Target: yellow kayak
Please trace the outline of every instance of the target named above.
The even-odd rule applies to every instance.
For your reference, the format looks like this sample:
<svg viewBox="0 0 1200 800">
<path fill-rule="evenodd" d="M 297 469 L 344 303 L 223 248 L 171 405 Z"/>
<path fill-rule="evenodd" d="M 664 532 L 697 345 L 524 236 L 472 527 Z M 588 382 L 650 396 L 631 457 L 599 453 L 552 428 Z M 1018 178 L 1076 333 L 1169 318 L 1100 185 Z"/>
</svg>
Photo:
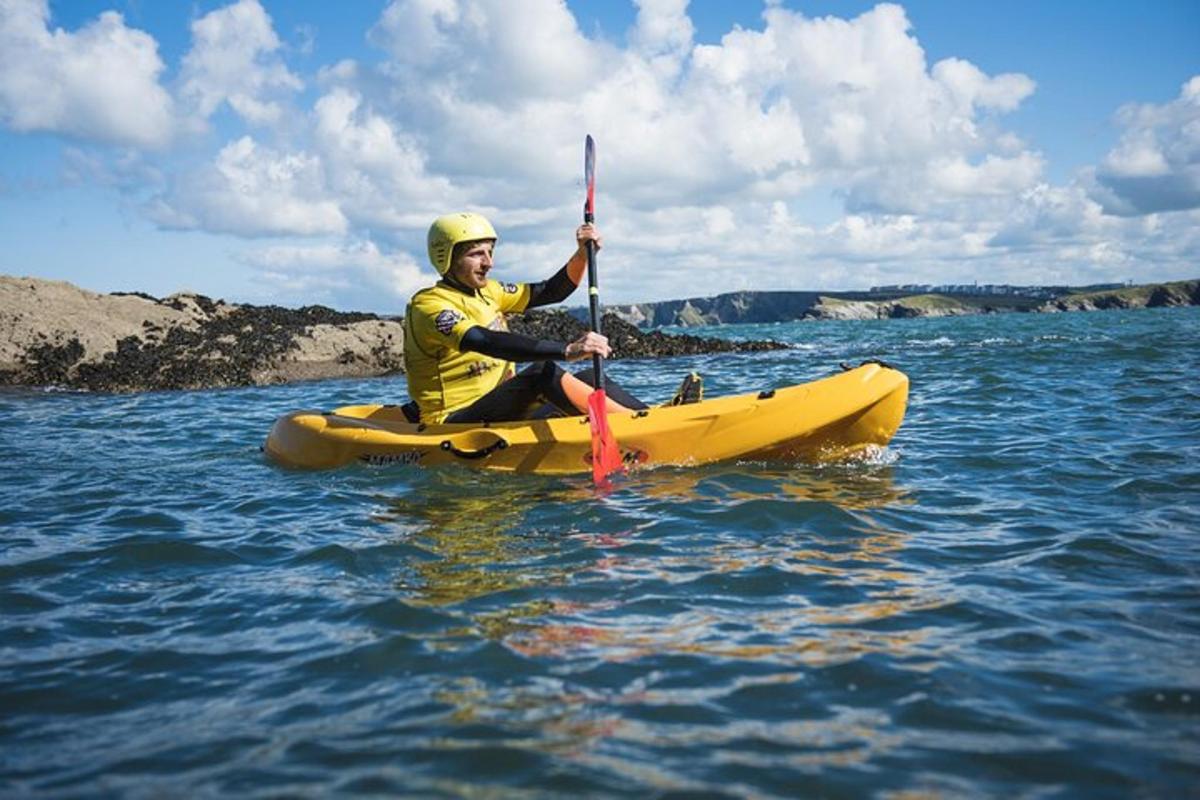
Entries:
<svg viewBox="0 0 1200 800">
<path fill-rule="evenodd" d="M 874 361 L 820 380 L 790 387 L 608 416 L 611 429 L 627 466 L 696 465 L 728 460 L 837 460 L 889 442 L 900 425 L 906 409 L 909 380 L 903 373 Z M 485 469 L 544 474 L 589 473 L 592 439 L 587 419 L 582 416 L 502 423 L 421 425 L 408 422 L 397 405 L 359 405 L 339 408 L 331 412 L 297 411 L 277 419 L 265 443 L 265 452 L 278 463 L 291 467 L 323 469 L 353 464 L 433 466 L 453 464 Z"/>
</svg>

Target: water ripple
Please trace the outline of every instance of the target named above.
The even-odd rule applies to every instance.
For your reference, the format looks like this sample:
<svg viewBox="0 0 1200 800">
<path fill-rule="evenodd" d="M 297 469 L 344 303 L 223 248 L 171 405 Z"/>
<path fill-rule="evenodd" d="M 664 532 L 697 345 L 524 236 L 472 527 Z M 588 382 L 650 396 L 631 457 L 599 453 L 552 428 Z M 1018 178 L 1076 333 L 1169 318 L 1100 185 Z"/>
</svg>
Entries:
<svg viewBox="0 0 1200 800">
<path fill-rule="evenodd" d="M 0 790 L 6 795 L 499 795 L 862 796 L 1183 796 L 1199 783 L 1200 621 L 1197 491 L 1200 487 L 1200 314 L 1186 310 L 729 327 L 718 335 L 789 337 L 798 348 L 770 353 L 613 364 L 614 375 L 652 397 L 669 395 L 683 371 L 701 368 L 711 394 L 767 388 L 823 375 L 840 362 L 877 356 L 899 364 L 913 379 L 910 412 L 893 444 L 862 460 L 826 466 L 739 464 L 635 473 L 604 495 L 577 480 L 364 468 L 313 474 L 274 469 L 257 448 L 273 418 L 291 408 L 402 400 L 396 381 L 352 381 L 237 390 L 114 397 L 21 391 L 0 393 L 4 547 L 0 552 Z"/>
</svg>

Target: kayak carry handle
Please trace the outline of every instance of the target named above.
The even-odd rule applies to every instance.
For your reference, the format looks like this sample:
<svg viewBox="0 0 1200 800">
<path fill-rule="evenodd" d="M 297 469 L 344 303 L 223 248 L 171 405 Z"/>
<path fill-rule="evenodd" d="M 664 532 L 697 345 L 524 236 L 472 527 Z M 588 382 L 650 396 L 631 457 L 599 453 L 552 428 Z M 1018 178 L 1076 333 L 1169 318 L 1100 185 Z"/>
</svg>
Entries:
<svg viewBox="0 0 1200 800">
<path fill-rule="evenodd" d="M 455 446 L 451 440 L 445 440 L 441 442 L 440 446 L 442 450 L 450 453 L 459 458 L 469 460 L 476 460 L 484 458 L 499 450 L 502 450 L 508 447 L 508 441 L 499 437 L 492 443 L 484 447 L 474 450 L 462 450 Z"/>
</svg>

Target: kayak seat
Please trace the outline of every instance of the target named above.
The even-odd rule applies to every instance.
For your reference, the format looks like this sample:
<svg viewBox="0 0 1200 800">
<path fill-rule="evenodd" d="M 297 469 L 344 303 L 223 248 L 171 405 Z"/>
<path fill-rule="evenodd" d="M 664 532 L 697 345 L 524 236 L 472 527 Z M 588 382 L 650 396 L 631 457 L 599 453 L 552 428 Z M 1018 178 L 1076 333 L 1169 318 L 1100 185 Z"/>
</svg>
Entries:
<svg viewBox="0 0 1200 800">
<path fill-rule="evenodd" d="M 703 381 L 700 374 L 693 371 L 684 378 L 676 392 L 666 406 L 676 406 L 701 402 L 703 398 Z"/>
</svg>

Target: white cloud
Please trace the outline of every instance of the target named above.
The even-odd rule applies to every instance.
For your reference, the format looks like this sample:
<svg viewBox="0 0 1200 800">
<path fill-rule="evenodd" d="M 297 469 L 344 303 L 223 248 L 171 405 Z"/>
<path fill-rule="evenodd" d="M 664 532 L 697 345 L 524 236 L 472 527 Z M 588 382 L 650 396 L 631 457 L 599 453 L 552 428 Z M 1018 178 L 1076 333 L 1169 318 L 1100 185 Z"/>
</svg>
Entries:
<svg viewBox="0 0 1200 800">
<path fill-rule="evenodd" d="M 451 93 L 467 98 L 486 98 L 491 102 L 532 98 L 572 98 L 596 78 L 597 46 L 582 35 L 564 2 L 547 1 L 512 3 L 507 0 L 404 0 L 390 4 L 371 33 L 371 39 L 386 49 L 409 76 L 421 76 L 430 81 L 429 92 L 434 95 Z"/>
<path fill-rule="evenodd" d="M 1012 159 L 989 154 L 980 163 L 972 164 L 961 156 L 930 161 L 929 176 L 931 186 L 945 195 L 960 197 L 978 195 L 986 196 L 1009 195 L 1033 184 L 1041 174 L 1043 167 L 1042 158 L 1030 153 L 1022 153 Z"/>
<path fill-rule="evenodd" d="M 1080 187 L 1056 187 L 1042 183 L 1022 193 L 1012 207 L 991 242 L 994 246 L 1019 249 L 1031 249 L 1039 245 L 1073 242 L 1105 235 L 1105 227 L 1114 225 L 1115 219 L 1106 219 L 1099 204 L 1090 199 Z"/>
<path fill-rule="evenodd" d="M 385 253 L 371 240 L 349 239 L 303 246 L 277 245 L 243 252 L 237 258 L 256 270 L 260 281 L 270 287 L 275 302 L 312 303 L 317 298 L 342 308 L 393 313 L 401 313 L 400 300 L 428 283 L 429 277 L 409 254 L 404 252 Z"/>
<path fill-rule="evenodd" d="M 945 88 L 954 101 L 958 113 L 969 114 L 976 108 L 1004 111 L 1013 111 L 1034 92 L 1036 85 L 1033 80 L 1022 74 L 1003 74 L 991 79 L 971 63 L 957 58 L 941 60 L 933 66 L 932 77 Z"/>
<path fill-rule="evenodd" d="M 311 115 L 308 148 L 273 149 L 246 135 L 224 146 L 212 163 L 177 175 L 171 186 L 147 206 L 152 219 L 165 227 L 196 228 L 245 236 L 315 236 L 349 231 L 373 231 L 382 238 L 403 238 L 403 231 L 421 230 L 449 204 L 468 205 L 467 197 L 446 178 L 426 173 L 423 153 L 397 125 L 367 107 L 359 94 L 336 86 L 318 100 Z"/>
<path fill-rule="evenodd" d="M 1200 208 L 1200 75 L 1185 83 L 1178 98 L 1164 105 L 1146 104 L 1125 106 L 1118 114 L 1118 121 L 1125 129 L 1118 144 L 1106 157 L 1092 175 L 1092 195 L 1109 213 L 1127 216 Z"/>
<path fill-rule="evenodd" d="M 427 156 L 431 172 L 467 176 L 526 205 L 577 178 L 578 140 L 589 130 L 602 142 L 604 186 L 647 208 L 673 202 L 777 195 L 823 182 L 846 184 L 860 174 L 869 181 L 894 169 L 909 181 L 931 157 L 985 157 L 990 144 L 973 119 L 980 110 L 1009 111 L 1033 90 L 1032 80 L 1016 74 L 990 78 L 965 61 L 946 61 L 931 75 L 901 7 L 885 4 L 853 20 L 815 19 L 769 5 L 762 30 L 734 29 L 715 45 L 694 46 L 692 25 L 680 0 L 641 1 L 626 52 L 581 35 L 563 4 L 549 0 L 512 5 L 488 0 L 402 0 L 390 4 L 371 36 L 394 57 L 387 71 L 391 113 L 404 117 Z"/>
<path fill-rule="evenodd" d="M 873 283 L 1070 280 L 1071 273 L 1092 280 L 1151 257 L 1168 272 L 1195 261 L 1200 200 L 1200 76 L 1172 103 L 1128 106 L 1119 113 L 1123 136 L 1105 160 L 1075 183 L 1057 187 L 1046 182 L 1046 156 L 1002 125 L 1037 88 L 1030 76 L 987 73 L 961 57 L 929 63 L 902 7 L 885 3 L 853 18 L 813 18 L 768 1 L 757 26 L 733 28 L 716 42 L 699 43 L 684 0 L 633 0 L 638 16 L 622 42 L 586 35 L 562 0 L 395 0 L 368 33 L 383 56 L 316 65 L 312 106 L 298 106 L 304 82 L 284 64 L 284 49 L 260 0 L 239 0 L 193 21 L 191 50 L 180 60 L 176 103 L 157 83 L 163 69 L 154 40 L 109 13 L 76 32 L 51 31 L 45 2 L 0 0 L 0 67 L 0 120 L 19 130 L 46 130 L 139 147 L 168 142 L 176 108 L 201 126 L 225 104 L 233 111 L 218 128 L 230 140 L 207 154 L 203 137 L 191 138 L 182 159 L 127 150 L 76 150 L 68 159 L 71 175 L 133 192 L 141 179 L 147 214 L 159 225 L 252 237 L 306 237 L 243 257 L 274 290 L 303 303 L 307 291 L 338 305 L 393 303 L 434 275 L 424 261 L 424 229 L 437 214 L 463 207 L 488 213 L 500 228 L 499 271 L 512 279 L 544 279 L 569 256 L 580 213 L 583 135 L 597 137 L 605 299 L 626 301 L 708 294 L 740 288 L 853 288 Z M 120 101 L 91 76 L 122 76 Z M 122 104 L 148 113 L 117 113 Z"/>
<path fill-rule="evenodd" d="M 444 206 L 461 204 L 465 200 L 447 179 L 426 174 L 424 155 L 415 143 L 386 118 L 364 106 L 362 97 L 358 93 L 338 88 L 321 97 L 315 105 L 314 141 L 327 166 L 330 193 L 354 223 L 376 229 L 422 226 L 441 213 Z"/>
<path fill-rule="evenodd" d="M 277 93 L 297 91 L 304 87 L 302 81 L 288 70 L 277 54 L 281 44 L 275 32 L 270 18 L 257 0 L 240 0 L 234 4 L 212 11 L 192 23 L 193 45 L 183 59 L 180 79 L 182 96 L 202 118 L 209 118 L 222 103 L 226 103 L 247 122 L 257 125 L 271 124 L 279 120 L 284 106 L 270 98 Z"/>
<path fill-rule="evenodd" d="M 694 26 L 687 12 L 688 0 L 633 0 L 638 9 L 636 24 L 629 37 L 632 46 L 643 57 L 649 59 L 652 65 L 666 77 L 674 76 L 693 47 Z"/>
<path fill-rule="evenodd" d="M 733 29 L 716 44 L 697 45 L 685 5 L 677 0 L 642 1 L 625 50 L 582 34 L 563 4 L 549 0 L 511 5 L 492 0 L 400 0 L 389 5 L 370 35 L 391 57 L 379 70 L 347 61 L 322 70 L 325 93 L 313 109 L 310 154 L 319 163 L 324 197 L 337 205 L 349 228 L 409 246 L 415 263 L 424 263 L 418 244 L 428 219 L 449 208 L 470 207 L 489 212 L 501 227 L 500 268 L 516 278 L 535 279 L 557 267 L 569 252 L 569 233 L 578 217 L 580 141 L 584 132 L 595 132 L 600 145 L 600 217 L 610 243 L 604 254 L 606 291 L 619 298 L 640 299 L 750 287 L 861 286 L 868 276 L 890 281 L 941 270 L 965 281 L 980 262 L 1015 265 L 1032 249 L 1077 247 L 1077 253 L 1104 253 L 1105 237 L 1124 234 L 1102 220 L 1099 206 L 1074 189 L 1069 202 L 1046 195 L 1043 157 L 993 121 L 1018 107 L 1036 88 L 1030 77 L 1014 74 L 989 75 L 961 58 L 929 65 L 901 7 L 884 4 L 853 19 L 813 18 L 769 4 L 760 29 Z M 848 215 L 816 227 L 792 206 L 812 192 L 843 197 Z M 1055 203 L 1085 216 L 1071 227 Z M 794 270 L 765 270 L 776 259 L 797 264 Z"/>
<path fill-rule="evenodd" d="M 812 18 L 778 7 L 769 7 L 764 15 L 766 24 L 761 31 L 737 30 L 726 35 L 720 45 L 697 47 L 690 87 L 710 91 L 709 113 L 723 117 L 739 109 L 721 107 L 720 98 L 739 85 L 765 109 L 777 98 L 787 100 L 804 133 L 813 168 L 820 170 L 851 169 L 919 158 L 946 148 L 960 149 L 970 137 L 965 136 L 959 110 L 947 101 L 945 89 L 929 75 L 920 45 L 908 34 L 909 22 L 900 6 L 882 5 L 854 19 Z"/>
<path fill-rule="evenodd" d="M 305 152 L 282 152 L 262 146 L 249 137 L 243 137 L 223 147 L 211 167 L 181 175 L 167 193 L 154 199 L 146 209 L 151 218 L 166 227 L 203 230 L 247 236 L 288 235 L 307 236 L 346 232 L 348 224 L 337 203 L 327 196 L 323 169 L 319 158 Z"/>
<path fill-rule="evenodd" d="M 146 33 L 127 27 L 120 13 L 108 11 L 73 33 L 59 28 L 50 29 L 50 15 L 47 0 L 0 0 L 0 122 L 16 131 L 48 131 L 86 140 L 153 148 L 166 146 L 174 130 L 172 98 L 157 80 L 164 67 L 154 39 Z"/>
<path fill-rule="evenodd" d="M 982 210 L 980 203 L 964 205 L 964 201 L 989 201 L 1010 199 L 1039 182 L 1044 166 L 1042 158 L 1035 153 L 1022 152 L 1012 157 L 990 154 L 974 163 L 961 154 L 933 158 L 911 165 L 863 171 L 855 176 L 846 195 L 848 209 L 853 212 L 895 213 L 904 214 L 919 213 L 944 217 L 978 213 Z"/>
</svg>

